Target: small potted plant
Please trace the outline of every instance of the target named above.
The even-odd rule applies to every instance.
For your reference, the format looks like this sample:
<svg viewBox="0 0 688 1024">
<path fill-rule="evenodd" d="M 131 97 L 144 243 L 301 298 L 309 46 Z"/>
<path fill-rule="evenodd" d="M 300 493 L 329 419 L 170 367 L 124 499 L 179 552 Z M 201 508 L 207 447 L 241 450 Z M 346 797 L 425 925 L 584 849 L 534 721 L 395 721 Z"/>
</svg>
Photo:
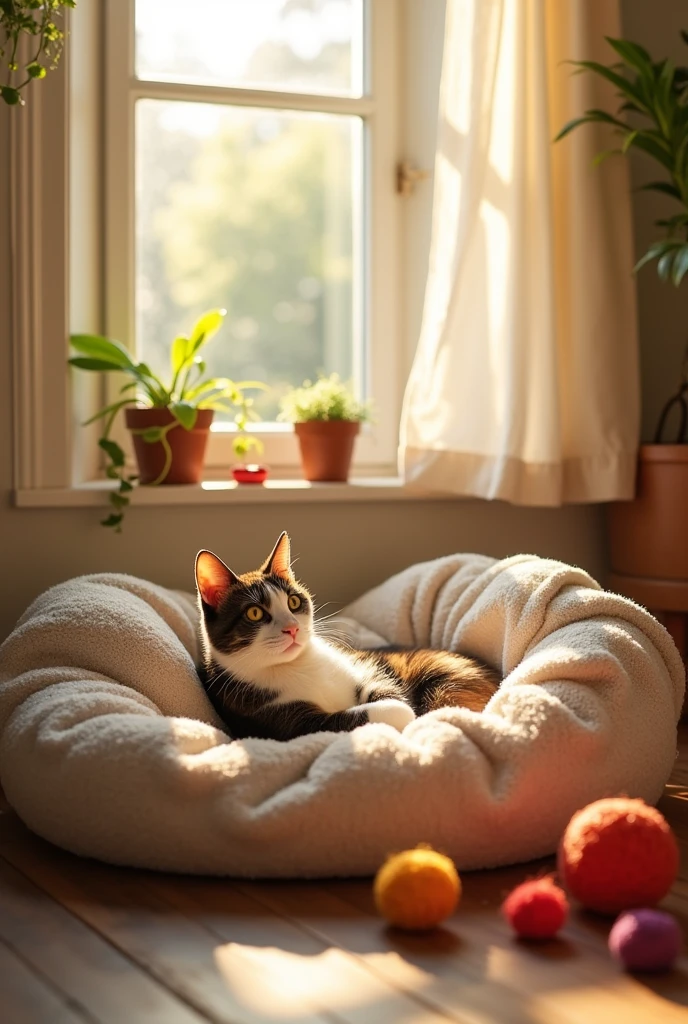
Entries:
<svg viewBox="0 0 688 1024">
<path fill-rule="evenodd" d="M 232 475 L 235 481 L 240 484 L 262 484 L 268 476 L 268 467 L 256 463 L 250 463 L 246 462 L 246 456 L 254 449 L 258 455 L 263 451 L 263 443 L 256 437 L 247 433 L 246 428 L 249 418 L 253 418 L 250 403 L 251 399 L 246 399 L 235 417 L 235 422 L 237 429 L 237 435 L 233 442 L 234 454 L 242 461 L 232 468 Z"/>
<path fill-rule="evenodd" d="M 120 373 L 132 378 L 120 388 L 120 398 L 100 410 L 83 425 L 102 420 L 103 428 L 98 444 L 108 459 L 106 475 L 120 485 L 110 493 L 111 513 L 102 523 L 119 531 L 135 480 L 144 485 L 194 484 L 200 481 L 209 431 L 216 409 L 234 413 L 239 432 L 234 442 L 235 455 L 242 457 L 260 442 L 246 433 L 247 420 L 256 418 L 246 391 L 254 389 L 265 390 L 267 386 L 259 381 L 234 382 L 228 378 L 205 377 L 206 365 L 200 355 L 201 350 L 219 329 L 226 314 L 226 310 L 213 310 L 201 315 L 188 336 L 175 337 L 170 349 L 171 379 L 167 385 L 143 362 L 135 361 L 126 348 L 117 341 L 96 335 L 74 334 L 69 341 L 76 354 L 68 360 L 72 366 L 86 371 Z M 109 436 L 114 420 L 121 408 L 125 410 L 126 425 L 131 432 L 138 466 L 138 474 L 128 473 L 124 450 Z"/>
<path fill-rule="evenodd" d="M 591 61 L 572 62 L 580 69 L 597 75 L 614 85 L 619 102 L 613 112 L 590 108 L 562 128 L 558 140 L 587 123 L 607 123 L 619 141 L 618 146 L 599 155 L 598 162 L 614 154 L 627 154 L 634 149 L 641 150 L 657 164 L 658 178 L 645 184 L 642 188 L 663 194 L 676 202 L 676 213 L 655 222 L 663 235 L 640 257 L 635 269 L 655 261 L 659 277 L 679 287 L 688 272 L 688 67 L 675 67 L 669 59 L 655 61 L 642 46 L 624 39 L 607 39 L 619 60 L 609 65 Z M 688 580 L 688 546 L 686 539 L 688 492 L 688 352 L 687 348 L 676 395 L 670 398 L 662 410 L 652 444 L 640 445 L 636 494 L 634 501 L 610 503 L 608 517 L 612 568 L 620 581 Z M 641 591 L 633 589 L 633 596 L 640 600 Z M 688 33 L 682 32 L 683 41 L 688 43 Z"/>
<path fill-rule="evenodd" d="M 360 424 L 370 418 L 369 404 L 358 401 L 348 387 L 341 382 L 337 374 L 332 374 L 328 377 L 322 376 L 315 382 L 305 381 L 301 387 L 290 390 L 280 401 L 280 420 L 292 422 L 299 442 L 304 476 L 307 481 L 327 481 L 344 482 L 348 479 L 355 439 L 360 430 Z"/>
</svg>

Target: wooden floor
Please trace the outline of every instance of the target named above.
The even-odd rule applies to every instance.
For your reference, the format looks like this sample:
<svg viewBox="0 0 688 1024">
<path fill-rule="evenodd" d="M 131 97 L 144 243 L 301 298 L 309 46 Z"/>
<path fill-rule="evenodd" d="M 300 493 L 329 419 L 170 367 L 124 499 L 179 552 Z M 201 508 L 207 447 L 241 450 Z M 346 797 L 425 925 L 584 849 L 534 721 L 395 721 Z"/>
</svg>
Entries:
<svg viewBox="0 0 688 1024">
<path fill-rule="evenodd" d="M 463 904 L 445 928 L 428 935 L 411 936 L 388 929 L 374 914 L 369 881 L 314 883 L 242 883 L 160 875 L 108 867 L 63 853 L 31 835 L 13 815 L 0 816 L 0 1024 L 83 1022 L 186 1024 L 203 1021 L 224 1022 L 436 1022 L 440 1021 L 557 1024 L 650 1024 L 688 1019 L 688 957 L 668 976 L 629 977 L 612 962 L 606 950 L 607 923 L 577 910 L 559 940 L 537 945 L 513 940 L 497 911 L 505 893 L 517 882 L 553 866 L 550 860 L 510 869 L 465 875 Z M 679 836 L 683 856 L 682 873 L 665 905 L 688 926 L 688 730 L 682 737 L 682 755 L 660 806 Z"/>
</svg>

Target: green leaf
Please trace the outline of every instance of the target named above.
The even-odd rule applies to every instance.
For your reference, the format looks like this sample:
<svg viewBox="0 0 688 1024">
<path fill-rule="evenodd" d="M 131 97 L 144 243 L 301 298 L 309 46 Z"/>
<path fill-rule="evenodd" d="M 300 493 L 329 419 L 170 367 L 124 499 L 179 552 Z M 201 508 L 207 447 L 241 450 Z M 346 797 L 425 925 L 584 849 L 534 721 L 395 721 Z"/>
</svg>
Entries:
<svg viewBox="0 0 688 1024">
<path fill-rule="evenodd" d="M 681 194 L 678 188 L 674 185 L 668 182 L 658 181 L 645 184 L 639 187 L 639 190 L 644 191 L 655 191 L 669 195 L 677 199 L 681 200 Z"/>
<path fill-rule="evenodd" d="M 626 155 L 629 149 L 633 144 L 639 133 L 637 130 L 629 133 L 625 138 L 623 142 L 621 150 L 622 154 Z"/>
<path fill-rule="evenodd" d="M 18 90 L 9 86 L 0 86 L 0 96 L 4 101 L 7 104 L 12 106 L 17 105 L 21 102 L 21 97 Z"/>
<path fill-rule="evenodd" d="M 611 150 L 605 150 L 597 154 L 592 161 L 592 166 L 597 167 L 611 157 L 617 155 L 621 155 L 622 150 L 616 149 Z"/>
<path fill-rule="evenodd" d="M 190 430 L 194 427 L 197 417 L 197 407 L 187 402 L 179 401 L 170 404 L 169 409 L 172 414 L 186 430 Z"/>
<path fill-rule="evenodd" d="M 631 126 L 618 118 L 599 108 L 591 108 L 585 112 L 585 116 L 593 122 L 597 122 L 609 124 L 613 126 L 618 127 L 627 132 L 632 130 Z"/>
<path fill-rule="evenodd" d="M 643 131 L 639 131 L 632 144 L 636 148 L 643 150 L 652 156 L 668 170 L 673 173 L 674 163 L 672 154 L 665 149 L 657 140 Z"/>
<path fill-rule="evenodd" d="M 224 377 L 217 377 L 215 378 L 209 378 L 186 391 L 185 398 L 187 401 L 194 400 L 199 396 L 210 391 L 220 390 L 229 391 L 229 389 L 236 389 L 236 386 L 231 379 Z"/>
<path fill-rule="evenodd" d="M 67 361 L 72 366 L 86 370 L 105 372 L 121 370 L 121 367 L 117 364 L 100 359 L 85 357 L 72 357 Z"/>
<path fill-rule="evenodd" d="M 145 362 L 140 362 L 133 368 L 142 386 L 147 393 L 152 405 L 161 408 L 167 407 L 170 399 L 170 396 L 162 383 Z"/>
<path fill-rule="evenodd" d="M 72 334 L 70 338 L 70 344 L 75 351 L 85 356 L 97 358 L 116 365 L 123 369 L 133 369 L 135 364 L 126 348 L 118 342 L 101 336 L 81 334 Z"/>
<path fill-rule="evenodd" d="M 688 271 L 688 245 L 684 245 L 676 254 L 674 259 L 672 271 L 672 279 L 675 286 L 678 287 Z"/>
<path fill-rule="evenodd" d="M 665 136 L 670 137 L 674 118 L 673 83 L 674 79 L 674 64 L 668 59 L 663 62 L 656 91 L 654 105 L 654 112 Z"/>
<path fill-rule="evenodd" d="M 219 330 L 226 315 L 226 309 L 216 309 L 203 314 L 196 322 L 193 327 L 190 335 L 191 351 L 195 354 Z"/>
<path fill-rule="evenodd" d="M 89 425 L 94 422 L 105 417 L 111 413 L 118 411 L 121 408 L 132 404 L 133 399 L 129 398 L 110 404 L 102 409 L 87 420 L 83 422 L 83 426 Z"/>
<path fill-rule="evenodd" d="M 232 445 L 235 455 L 240 458 L 244 458 L 250 450 L 255 450 L 259 453 L 264 450 L 264 445 L 258 438 L 252 435 L 242 434 L 233 440 Z"/>
<path fill-rule="evenodd" d="M 183 336 L 179 336 L 174 339 L 171 349 L 171 363 L 173 375 L 177 376 L 184 366 L 191 353 L 191 343 L 189 339 Z"/>
<path fill-rule="evenodd" d="M 576 128 L 584 124 L 591 123 L 593 119 L 586 116 L 581 116 L 568 121 L 556 136 L 554 140 L 556 142 L 561 140 Z"/>
<path fill-rule="evenodd" d="M 121 486 L 119 492 L 116 491 L 111 493 L 109 497 L 110 503 L 116 508 L 120 509 L 124 508 L 130 504 L 130 498 L 121 493 Z"/>
<path fill-rule="evenodd" d="M 235 386 L 238 390 L 253 389 L 264 391 L 270 391 L 270 386 L 260 381 L 250 381 L 240 381 L 235 383 Z"/>
<path fill-rule="evenodd" d="M 581 70 L 593 72 L 615 85 L 622 95 L 639 106 L 644 112 L 651 113 L 642 92 L 638 86 L 611 68 L 594 61 L 576 61 L 572 62 Z"/>
<path fill-rule="evenodd" d="M 673 263 L 677 251 L 673 249 L 666 252 L 659 258 L 657 266 L 657 271 L 660 278 L 664 281 L 668 280 L 671 274 Z"/>
<path fill-rule="evenodd" d="M 155 443 L 161 441 L 164 434 L 164 429 L 160 427 L 153 427 L 142 431 L 141 436 L 146 443 Z"/>
<path fill-rule="evenodd" d="M 652 59 L 648 51 L 638 44 L 633 42 L 621 39 L 617 39 L 605 36 L 607 42 L 622 58 L 626 63 L 642 73 L 652 73 Z"/>
<path fill-rule="evenodd" d="M 633 271 L 636 272 L 647 263 L 655 259 L 659 259 L 666 253 L 679 247 L 681 243 L 677 241 L 667 240 L 666 239 L 653 243 L 640 260 L 636 264 Z"/>
<path fill-rule="evenodd" d="M 688 214 L 684 213 L 681 213 L 666 219 L 655 220 L 655 226 L 668 228 L 671 234 L 675 233 L 676 229 L 685 226 L 688 222 Z"/>
<path fill-rule="evenodd" d="M 123 513 L 112 513 L 105 519 L 100 521 L 102 526 L 115 528 L 116 532 L 120 532 L 119 527 L 123 518 Z"/>
<path fill-rule="evenodd" d="M 554 141 L 558 141 L 563 138 L 573 130 L 583 124 L 604 123 L 620 129 L 625 132 L 633 131 L 631 126 L 622 121 L 618 118 L 600 109 L 593 108 L 586 111 L 583 116 L 573 119 L 567 123 L 556 137 Z"/>
<path fill-rule="evenodd" d="M 120 483 L 120 487 L 119 489 L 121 493 L 129 492 L 133 491 L 133 484 L 128 480 L 122 479 Z"/>
<path fill-rule="evenodd" d="M 125 454 L 121 447 L 115 442 L 110 439 L 105 438 L 101 438 L 98 442 L 99 447 L 106 453 L 115 467 L 122 467 L 125 463 Z"/>
</svg>

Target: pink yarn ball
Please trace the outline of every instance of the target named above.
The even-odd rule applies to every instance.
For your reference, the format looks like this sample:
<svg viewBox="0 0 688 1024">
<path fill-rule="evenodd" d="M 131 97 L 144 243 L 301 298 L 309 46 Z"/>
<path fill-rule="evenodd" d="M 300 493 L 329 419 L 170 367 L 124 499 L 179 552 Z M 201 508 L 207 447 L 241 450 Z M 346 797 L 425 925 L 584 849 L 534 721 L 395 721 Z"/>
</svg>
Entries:
<svg viewBox="0 0 688 1024">
<path fill-rule="evenodd" d="M 677 921 L 668 913 L 656 910 L 643 908 L 622 913 L 614 924 L 609 935 L 608 943 L 611 955 L 629 971 L 662 971 L 671 969 L 680 951 L 682 943 L 682 934 Z"/>
<path fill-rule="evenodd" d="M 531 939 L 545 939 L 553 937 L 564 924 L 567 918 L 569 906 L 565 894 L 554 882 L 550 876 L 524 882 L 515 888 L 504 901 L 502 911 L 508 922 L 519 937 Z"/>
</svg>

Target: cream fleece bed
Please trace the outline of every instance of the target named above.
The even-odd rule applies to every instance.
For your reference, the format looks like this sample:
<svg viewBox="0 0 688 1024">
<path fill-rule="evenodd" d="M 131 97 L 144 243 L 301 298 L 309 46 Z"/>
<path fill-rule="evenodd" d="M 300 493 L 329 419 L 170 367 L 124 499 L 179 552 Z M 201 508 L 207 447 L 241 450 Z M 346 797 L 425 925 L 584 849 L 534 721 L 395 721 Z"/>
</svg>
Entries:
<svg viewBox="0 0 688 1024">
<path fill-rule="evenodd" d="M 58 585 L 37 598 L 0 649 L 0 780 L 7 800 L 31 829 L 68 850 L 114 863 L 185 872 L 266 877 L 359 875 L 374 872 L 388 852 L 425 841 L 450 854 L 461 869 L 523 861 L 552 851 L 572 811 L 601 795 L 624 793 L 656 801 L 672 769 L 685 679 L 682 662 L 668 634 L 648 613 L 623 598 L 606 593 L 582 570 L 527 555 L 498 561 L 475 555 L 457 555 L 410 567 L 346 608 L 353 641 L 370 643 L 376 636 L 395 643 L 436 646 L 475 655 L 502 669 L 505 683 L 483 714 L 451 708 L 417 719 L 401 735 L 387 725 L 369 724 L 347 734 L 321 733 L 282 743 L 262 740 L 232 741 L 223 731 L 194 673 L 196 608 L 192 598 L 125 575 L 91 575 Z"/>
</svg>

